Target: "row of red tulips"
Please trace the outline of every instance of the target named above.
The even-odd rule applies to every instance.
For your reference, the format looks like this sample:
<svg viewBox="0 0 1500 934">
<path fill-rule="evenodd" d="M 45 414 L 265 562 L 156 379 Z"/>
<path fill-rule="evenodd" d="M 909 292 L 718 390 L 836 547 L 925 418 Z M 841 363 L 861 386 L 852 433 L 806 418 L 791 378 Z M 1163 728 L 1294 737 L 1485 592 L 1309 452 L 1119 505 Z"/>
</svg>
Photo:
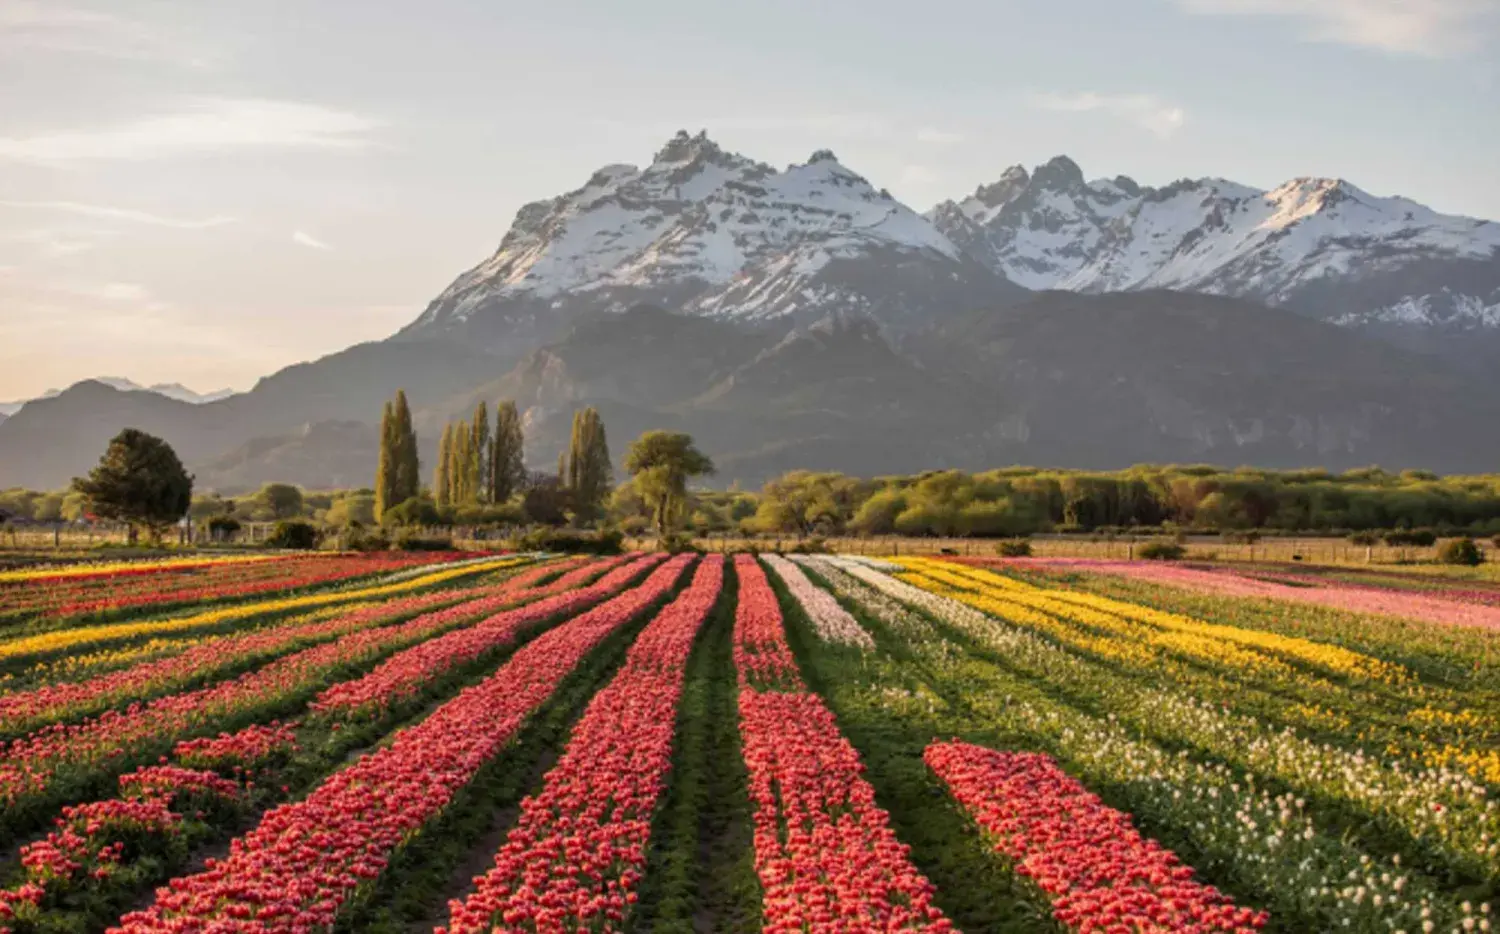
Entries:
<svg viewBox="0 0 1500 934">
<path fill-rule="evenodd" d="M 781 611 L 763 568 L 755 559 L 747 555 L 736 555 L 735 566 L 740 588 L 737 601 L 733 649 L 733 656 L 741 688 L 805 690 L 795 659 L 785 636 Z"/>
<path fill-rule="evenodd" d="M 216 672 L 275 657 L 285 652 L 463 600 L 462 593 L 439 592 L 412 596 L 314 622 L 259 630 L 194 645 L 180 654 L 146 661 L 83 681 L 57 683 L 0 695 L 0 735 L 15 735 L 45 723 L 90 714 L 109 706 L 156 695 L 184 684 L 212 677 Z M 519 578 L 506 583 L 512 588 L 521 583 Z M 528 573 L 545 573 L 545 567 Z"/>
<path fill-rule="evenodd" d="M 766 933 L 813 931 L 950 931 L 955 928 L 933 903 L 934 888 L 910 860 L 909 849 L 898 841 L 863 772 L 857 751 L 842 735 L 833 716 L 817 695 L 803 689 L 786 638 L 778 602 L 761 566 L 752 556 L 740 555 L 735 564 L 739 585 L 734 650 L 742 681 L 739 699 L 740 726 L 754 812 L 756 869 L 764 889 L 763 918 Z M 790 690 L 760 690 L 752 685 L 769 680 Z"/>
<path fill-rule="evenodd" d="M 956 799 L 1022 875 L 1036 883 L 1052 903 L 1054 918 L 1069 930 L 1092 934 L 1141 931 L 1198 934 L 1221 932 L 1251 933 L 1265 926 L 1266 914 L 1237 906 L 1217 889 L 1194 880 L 1193 870 L 1156 842 L 1142 837 L 1126 814 L 1108 807 L 1043 754 L 1000 752 L 960 742 L 934 743 L 923 754 L 928 766 L 945 782 Z"/>
<path fill-rule="evenodd" d="M 449 926 L 441 934 L 484 934 L 491 931 L 617 930 L 636 899 L 636 886 L 644 871 L 653 817 L 671 766 L 677 707 L 688 657 L 699 629 L 719 597 L 723 581 L 723 557 L 713 555 L 700 564 L 689 588 L 654 618 L 633 645 L 618 676 L 593 699 L 575 729 L 560 762 L 548 773 L 541 793 L 526 800 L 518 823 L 496 856 L 493 869 L 476 880 L 477 888 L 465 901 L 452 901 Z"/>
<path fill-rule="evenodd" d="M 207 602 L 284 591 L 296 591 L 447 560 L 451 557 L 409 554 L 405 555 L 349 555 L 299 557 L 275 560 L 212 565 L 197 571 L 172 575 L 169 581 L 160 576 L 122 581 L 110 575 L 73 582 L 46 581 L 34 584 L 12 585 L 14 589 L 0 593 L 0 616 L 19 614 L 46 619 L 60 619 L 133 608 Z"/>
<path fill-rule="evenodd" d="M 550 618 L 579 611 L 624 589 L 629 582 L 660 561 L 662 556 L 644 556 L 618 567 L 620 559 L 586 565 L 564 574 L 553 583 L 530 592 L 533 602 L 488 618 L 474 626 L 449 633 L 399 653 L 360 679 L 340 683 L 324 691 L 310 706 L 317 712 L 335 712 L 344 718 L 356 712 L 377 713 L 392 704 L 408 698 L 435 677 L 514 641 L 521 630 Z M 590 586 L 581 586 L 610 565 L 615 567 Z"/>
<path fill-rule="evenodd" d="M 229 719 L 244 719 L 289 703 L 340 670 L 366 663 L 393 650 L 419 643 L 441 633 L 508 607 L 524 597 L 502 584 L 458 605 L 422 615 L 398 625 L 349 633 L 330 643 L 304 649 L 228 681 L 195 690 L 173 694 L 70 724 L 54 724 L 0 745 L 0 806 L 7 810 L 46 800 L 62 775 L 81 780 L 128 766 L 129 761 L 150 754 L 150 748 Z"/>
<path fill-rule="evenodd" d="M 449 701 L 416 726 L 398 733 L 391 743 L 331 777 L 301 801 L 269 811 L 255 830 L 235 841 L 226 860 L 208 862 L 203 872 L 176 879 L 158 891 L 152 907 L 126 915 L 112 931 L 128 934 L 152 931 L 232 933 L 305 932 L 330 928 L 349 899 L 383 872 L 393 854 L 446 806 L 489 760 L 506 746 L 532 714 L 591 650 L 669 591 L 693 559 L 685 556 L 668 560 L 640 586 L 553 629 L 525 646 L 492 676 Z"/>
<path fill-rule="evenodd" d="M 217 737 L 178 743 L 170 759 L 119 777 L 119 797 L 64 808 L 48 836 L 21 848 L 22 881 L 12 889 L 0 891 L 0 934 L 16 934 L 61 905 L 60 899 L 71 890 L 86 887 L 96 892 L 106 889 L 129 864 L 149 854 L 170 848 L 170 840 L 184 836 L 187 826 L 237 819 L 238 806 L 255 789 L 268 763 L 283 759 L 296 747 L 292 725 L 277 723 Z"/>
</svg>

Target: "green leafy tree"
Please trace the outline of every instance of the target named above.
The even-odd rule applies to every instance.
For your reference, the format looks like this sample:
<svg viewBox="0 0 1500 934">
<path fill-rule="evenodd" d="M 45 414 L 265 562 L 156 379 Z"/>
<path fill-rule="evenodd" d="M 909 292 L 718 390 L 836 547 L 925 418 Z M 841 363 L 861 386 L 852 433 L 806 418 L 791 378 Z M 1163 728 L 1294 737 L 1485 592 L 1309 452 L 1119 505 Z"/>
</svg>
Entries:
<svg viewBox="0 0 1500 934">
<path fill-rule="evenodd" d="M 257 502 L 266 512 L 271 519 L 280 520 L 292 519 L 302 514 L 304 503 L 303 493 L 298 487 L 283 483 L 270 483 L 263 486 L 256 496 Z"/>
<path fill-rule="evenodd" d="M 605 428 L 598 411 L 592 406 L 574 413 L 567 468 L 567 486 L 570 491 L 574 511 L 579 520 L 585 522 L 592 521 L 601 515 L 612 484 L 612 469 Z"/>
<path fill-rule="evenodd" d="M 505 400 L 497 404 L 495 432 L 492 443 L 490 484 L 490 502 L 497 504 L 503 504 L 519 491 L 525 480 L 525 473 L 523 453 L 524 437 L 520 415 L 514 401 Z"/>
<path fill-rule="evenodd" d="M 87 497 L 90 512 L 95 516 L 129 523 L 132 542 L 139 526 L 145 526 L 154 542 L 159 542 L 167 529 L 186 515 L 191 504 L 193 479 L 186 471 L 171 446 L 162 439 L 129 427 L 116 436 L 87 478 L 74 478 L 73 489 Z"/>
<path fill-rule="evenodd" d="M 684 433 L 657 430 L 646 432 L 632 443 L 626 457 L 626 469 L 635 480 L 640 494 L 652 511 L 653 524 L 660 536 L 666 537 L 686 515 L 688 502 L 687 483 L 692 478 L 712 474 L 715 468 L 710 458 L 694 446 L 691 436 Z"/>
</svg>

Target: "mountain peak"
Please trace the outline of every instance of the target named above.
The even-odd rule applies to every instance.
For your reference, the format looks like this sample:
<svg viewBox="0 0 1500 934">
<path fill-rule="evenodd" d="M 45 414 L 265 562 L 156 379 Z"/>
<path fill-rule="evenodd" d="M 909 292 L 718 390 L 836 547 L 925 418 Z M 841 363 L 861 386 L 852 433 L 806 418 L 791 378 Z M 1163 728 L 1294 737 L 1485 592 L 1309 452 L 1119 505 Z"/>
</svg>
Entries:
<svg viewBox="0 0 1500 934">
<path fill-rule="evenodd" d="M 822 162 L 832 162 L 837 163 L 839 160 L 833 151 L 829 149 L 819 149 L 812 153 L 808 160 L 807 164 L 810 165 Z"/>
<path fill-rule="evenodd" d="M 681 163 L 708 160 L 723 154 L 723 150 L 708 137 L 706 130 L 701 130 L 695 135 L 691 135 L 684 129 L 678 131 L 657 153 L 653 160 L 653 164 Z"/>
<path fill-rule="evenodd" d="M 1084 175 L 1079 165 L 1066 155 L 1059 155 L 1036 168 L 1030 181 L 1037 187 L 1052 190 L 1075 188 L 1084 184 Z"/>
<path fill-rule="evenodd" d="M 986 185 L 981 185 L 976 191 L 974 197 L 987 207 L 994 208 L 1013 200 L 1030 182 L 1031 177 L 1023 165 L 1013 165 L 1005 170 L 996 182 Z"/>
</svg>

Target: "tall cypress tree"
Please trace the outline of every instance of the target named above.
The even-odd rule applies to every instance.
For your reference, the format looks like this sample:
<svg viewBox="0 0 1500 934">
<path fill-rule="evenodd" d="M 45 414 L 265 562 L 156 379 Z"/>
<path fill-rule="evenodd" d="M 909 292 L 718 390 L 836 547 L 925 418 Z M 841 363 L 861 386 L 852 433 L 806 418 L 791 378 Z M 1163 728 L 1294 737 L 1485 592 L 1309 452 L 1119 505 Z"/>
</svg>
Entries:
<svg viewBox="0 0 1500 934">
<path fill-rule="evenodd" d="M 451 503 L 450 479 L 449 475 L 451 459 L 452 432 L 452 424 L 445 426 L 440 442 L 432 492 L 439 507 L 445 507 Z"/>
<path fill-rule="evenodd" d="M 418 495 L 420 491 L 420 461 L 417 441 L 406 396 L 403 390 L 398 390 L 393 407 L 395 446 L 395 482 L 391 493 L 398 499 L 391 505 L 397 505 Z"/>
<path fill-rule="evenodd" d="M 379 458 L 375 483 L 375 504 L 374 511 L 376 522 L 380 521 L 385 511 L 398 504 L 393 500 L 395 493 L 395 484 L 397 472 L 396 463 L 395 421 L 392 404 L 388 401 L 384 406 L 381 423 Z"/>
<path fill-rule="evenodd" d="M 470 429 L 471 436 L 470 455 L 474 499 L 479 502 L 489 501 L 491 484 L 490 475 L 490 430 L 487 405 L 481 400 L 476 406 Z"/>
<path fill-rule="evenodd" d="M 590 521 L 600 513 L 612 479 L 612 470 L 605 429 L 597 409 L 590 407 L 575 412 L 568 455 L 568 472 L 567 485 L 572 492 L 574 512 L 581 520 Z"/>
<path fill-rule="evenodd" d="M 520 415 L 513 400 L 505 400 L 497 403 L 495 433 L 491 451 L 490 499 L 493 503 L 502 504 L 508 501 L 519 489 L 524 479 L 524 463 L 523 456 L 524 438 Z"/>
</svg>

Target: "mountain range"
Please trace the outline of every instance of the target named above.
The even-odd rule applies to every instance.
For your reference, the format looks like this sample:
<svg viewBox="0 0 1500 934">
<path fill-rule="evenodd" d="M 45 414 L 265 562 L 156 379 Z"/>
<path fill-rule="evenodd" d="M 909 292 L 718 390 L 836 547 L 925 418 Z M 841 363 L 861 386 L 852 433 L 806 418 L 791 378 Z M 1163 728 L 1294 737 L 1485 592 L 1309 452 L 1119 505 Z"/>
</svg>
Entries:
<svg viewBox="0 0 1500 934">
<path fill-rule="evenodd" d="M 150 392 L 175 400 L 192 404 L 204 404 L 225 399 L 235 394 L 234 390 L 224 389 L 208 393 L 198 393 L 179 383 L 163 383 L 144 386 L 126 378 L 118 377 L 97 377 L 93 380 L 122 392 Z M 62 394 L 63 390 L 49 389 L 35 399 L 0 404 L 0 419 L 13 415 L 28 402 L 54 398 Z"/>
<path fill-rule="evenodd" d="M 1185 180 L 1155 189 L 1123 177 L 1090 181 L 1067 157 L 1004 172 L 997 182 L 919 214 L 823 151 L 781 171 L 684 132 L 670 139 L 647 166 L 606 165 L 573 192 L 523 206 L 492 256 L 460 275 L 398 334 L 264 377 L 251 391 L 211 401 L 91 381 L 29 404 L 0 425 L 0 485 L 53 486 L 88 468 L 112 433 L 128 423 L 169 438 L 207 486 L 237 490 L 276 478 L 316 486 L 356 484 L 373 469 L 374 415 L 398 387 L 414 400 L 419 433 L 431 449 L 445 419 L 466 413 L 478 399 L 516 398 L 526 414 L 529 459 L 544 465 L 556 458 L 574 406 L 597 404 L 617 445 L 648 426 L 692 430 L 730 478 L 752 483 L 794 466 L 865 474 L 1021 462 L 1107 468 L 1144 460 L 1484 470 L 1500 460 L 1500 439 L 1477 429 L 1500 416 L 1500 224 L 1440 214 L 1406 199 L 1375 197 L 1342 180 L 1302 178 L 1266 191 L 1218 179 Z"/>
</svg>

